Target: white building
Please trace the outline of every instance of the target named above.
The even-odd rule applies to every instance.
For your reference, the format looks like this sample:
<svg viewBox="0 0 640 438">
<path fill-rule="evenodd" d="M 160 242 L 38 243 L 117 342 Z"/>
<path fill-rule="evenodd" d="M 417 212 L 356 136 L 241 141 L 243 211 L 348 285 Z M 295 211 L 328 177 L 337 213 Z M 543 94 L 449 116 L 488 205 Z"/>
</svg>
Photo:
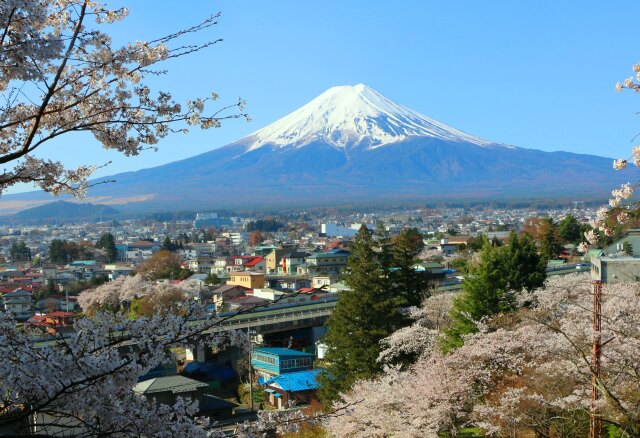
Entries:
<svg viewBox="0 0 640 438">
<path fill-rule="evenodd" d="M 363 224 L 355 223 L 350 226 L 351 227 L 346 227 L 331 223 L 321 224 L 321 234 L 323 234 L 327 237 L 341 237 L 346 238 L 355 236 L 362 225 Z M 365 224 L 371 231 L 373 227 L 369 224 Z"/>
</svg>

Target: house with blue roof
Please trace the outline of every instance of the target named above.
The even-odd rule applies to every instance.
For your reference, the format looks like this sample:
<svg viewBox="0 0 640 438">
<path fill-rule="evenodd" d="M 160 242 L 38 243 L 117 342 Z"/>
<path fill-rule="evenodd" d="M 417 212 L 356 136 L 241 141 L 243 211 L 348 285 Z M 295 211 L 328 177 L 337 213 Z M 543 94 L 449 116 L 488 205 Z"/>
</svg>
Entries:
<svg viewBox="0 0 640 438">
<path fill-rule="evenodd" d="M 280 409 L 289 406 L 290 402 L 297 404 L 308 404 L 315 396 L 319 385 L 317 377 L 322 370 L 316 369 L 288 373 L 273 377 L 265 382 L 265 391 L 266 395 L 265 400 L 272 405 Z"/>
<path fill-rule="evenodd" d="M 311 370 L 313 366 L 314 354 L 304 352 L 287 348 L 265 347 L 259 347 L 252 350 L 251 365 L 256 375 L 259 382 L 261 383 L 273 377 L 288 373 L 291 373 L 300 371 Z"/>
</svg>

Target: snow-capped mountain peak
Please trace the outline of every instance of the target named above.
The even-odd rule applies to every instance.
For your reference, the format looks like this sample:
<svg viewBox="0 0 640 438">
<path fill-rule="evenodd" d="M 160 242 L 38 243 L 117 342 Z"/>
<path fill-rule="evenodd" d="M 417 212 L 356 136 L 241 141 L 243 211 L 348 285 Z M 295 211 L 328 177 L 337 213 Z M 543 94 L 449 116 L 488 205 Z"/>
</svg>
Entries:
<svg viewBox="0 0 640 438">
<path fill-rule="evenodd" d="M 363 83 L 351 86 L 337 86 L 329 89 L 305 105 L 270 125 L 255 132 L 248 137 L 252 140 L 248 150 L 253 150 L 265 145 L 301 147 L 316 141 L 322 141 L 339 148 L 363 145 L 372 149 L 388 144 L 399 142 L 411 137 L 425 136 L 471 143 L 482 146 L 486 146 L 495 143 L 475 137 L 431 119 L 390 100 Z"/>
</svg>

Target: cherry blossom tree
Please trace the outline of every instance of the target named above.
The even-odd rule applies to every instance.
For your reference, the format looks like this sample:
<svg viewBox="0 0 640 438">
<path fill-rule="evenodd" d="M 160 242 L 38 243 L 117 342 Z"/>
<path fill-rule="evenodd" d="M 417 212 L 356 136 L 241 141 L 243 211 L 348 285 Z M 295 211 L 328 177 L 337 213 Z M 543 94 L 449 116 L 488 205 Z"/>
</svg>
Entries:
<svg viewBox="0 0 640 438">
<path fill-rule="evenodd" d="M 132 301 L 137 298 L 141 298 L 153 290 L 153 285 L 149 282 L 145 280 L 143 276 L 138 274 L 134 276 L 122 276 L 113 281 L 105 283 L 93 289 L 82 291 L 78 297 L 78 303 L 86 314 L 93 314 L 101 307 L 109 307 L 113 309 L 119 309 L 123 303 Z"/>
<path fill-rule="evenodd" d="M 0 316 L 0 352 L 3 358 L 0 364 L 0 400 L 3 410 L 0 420 L 0 433 L 48 435 L 101 436 L 206 436 L 206 432 L 193 419 L 198 407 L 197 401 L 181 399 L 171 406 L 149 402 L 132 391 L 139 378 L 166 360 L 169 349 L 199 342 L 220 349 L 233 345 L 248 349 L 248 339 L 244 333 L 220 329 L 219 321 L 205 318 L 198 306 L 190 306 L 183 317 L 168 313 L 159 313 L 151 317 L 131 320 L 121 313 L 99 312 L 92 318 L 82 318 L 76 323 L 74 336 L 68 337 L 43 331 L 21 330 L 10 316 Z"/>
<path fill-rule="evenodd" d="M 128 9 L 109 9 L 102 2 L 86 0 L 5 0 L 0 3 L 0 165 L 0 193 L 17 183 L 31 183 L 55 195 L 66 193 L 79 197 L 85 196 L 91 175 L 99 166 L 90 163 L 71 169 L 59 161 L 39 158 L 38 152 L 75 133 L 90 133 L 100 146 L 133 157 L 154 146 L 164 137 L 196 127 L 204 129 L 219 127 L 224 119 L 248 117 L 243 111 L 244 101 L 225 106 L 210 107 L 219 95 L 197 96 L 184 103 L 177 102 L 168 90 L 153 90 L 148 79 L 165 73 L 162 62 L 201 51 L 221 41 L 207 38 L 195 43 L 184 41 L 188 37 L 202 35 L 217 24 L 218 15 L 214 15 L 191 27 L 175 31 L 150 41 L 137 41 L 118 46 L 114 45 L 106 29 L 110 23 L 124 19 Z M 78 320 L 71 335 L 65 336 L 34 328 L 21 328 L 8 314 L 0 317 L 0 434 L 24 435 L 129 436 L 204 436 L 208 433 L 193 418 L 197 411 L 197 402 L 179 399 L 173 406 L 151 403 L 131 391 L 139 378 L 165 360 L 171 348 L 201 343 L 220 349 L 230 345 L 247 348 L 246 335 L 221 329 L 221 321 L 207 316 L 198 305 L 189 304 L 181 309 L 182 316 L 168 311 L 130 321 L 123 312 L 102 312 L 99 307 L 118 307 L 123 302 L 159 291 L 139 277 L 118 280 L 80 296 L 82 307 L 96 314 Z"/>
<path fill-rule="evenodd" d="M 586 243 L 594 245 L 598 243 L 602 236 L 611 236 L 613 233 L 613 228 L 619 224 L 624 225 L 632 218 L 637 216 L 640 204 L 637 200 L 633 200 L 633 196 L 635 192 L 640 186 L 640 182 L 627 182 L 612 191 L 608 207 L 602 207 L 598 212 L 598 216 L 595 222 L 594 230 L 585 233 Z M 617 92 L 621 92 L 625 89 L 634 91 L 636 93 L 640 92 L 640 64 L 637 63 L 632 66 L 633 75 L 620 82 L 616 83 L 615 88 Z M 621 171 L 626 169 L 630 163 L 636 166 L 640 166 L 640 145 L 633 146 L 629 157 L 617 159 L 613 161 L 613 169 Z M 582 245 L 581 250 L 585 251 L 588 246 Z"/>
<path fill-rule="evenodd" d="M 521 296 L 522 307 L 517 312 L 496 315 L 479 323 L 477 333 L 466 335 L 462 346 L 444 355 L 436 348 L 427 348 L 413 366 L 403 369 L 389 367 L 380 379 L 359 381 L 343 399 L 353 405 L 344 416 L 331 418 L 325 426 L 335 436 L 355 437 L 374 436 L 438 436 L 444 432 L 455 436 L 461 426 L 468 425 L 480 426 L 488 436 L 510 437 L 530 431 L 545 437 L 584 436 L 591 407 L 591 382 L 595 372 L 591 362 L 592 334 L 592 298 L 589 279 L 577 274 L 550 278 L 544 287 Z M 597 406 L 599 415 L 605 424 L 613 425 L 625 436 L 640 437 L 640 371 L 640 284 L 612 284 L 605 288 L 602 305 L 603 327 L 600 334 L 604 344 L 602 365 L 603 373 L 596 381 L 602 396 Z"/>
<path fill-rule="evenodd" d="M 88 179 L 97 166 L 84 165 L 74 169 L 66 168 L 62 162 L 35 157 L 34 152 L 53 140 L 74 133 L 89 131 L 102 147 L 117 150 L 127 156 L 137 155 L 171 133 L 188 130 L 191 125 L 206 129 L 220 126 L 222 119 L 244 117 L 242 100 L 233 105 L 206 110 L 207 105 L 219 97 L 214 92 L 207 98 L 198 97 L 183 104 L 175 101 L 169 92 L 152 90 L 147 83 L 147 78 L 165 73 L 160 67 L 163 61 L 197 52 L 217 43 L 220 39 L 208 40 L 194 44 L 181 42 L 186 36 L 203 32 L 218 23 L 216 14 L 193 26 L 149 41 L 137 41 L 118 47 L 114 45 L 108 33 L 102 29 L 110 23 L 124 19 L 128 13 L 128 9 L 109 10 L 101 2 L 85 0 L 5 0 L 0 3 L 0 163 L 5 168 L 0 177 L 0 191 L 18 183 L 34 183 L 44 190 L 56 194 L 69 193 L 76 196 L 84 196 L 89 185 Z"/>
</svg>

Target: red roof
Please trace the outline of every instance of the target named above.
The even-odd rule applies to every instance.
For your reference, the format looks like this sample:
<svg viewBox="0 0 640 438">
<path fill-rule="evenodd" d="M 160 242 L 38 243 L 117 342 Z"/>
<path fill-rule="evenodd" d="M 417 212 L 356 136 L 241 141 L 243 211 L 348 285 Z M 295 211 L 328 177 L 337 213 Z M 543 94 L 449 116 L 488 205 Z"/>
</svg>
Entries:
<svg viewBox="0 0 640 438">
<path fill-rule="evenodd" d="M 31 317 L 30 317 L 28 321 L 27 322 L 32 325 L 37 326 L 45 326 L 46 324 L 46 316 L 42 315 L 35 315 Z"/>
<path fill-rule="evenodd" d="M 250 261 L 245 264 L 245 266 L 254 266 L 260 263 L 265 260 L 263 257 L 256 256 Z"/>
<path fill-rule="evenodd" d="M 72 317 L 76 315 L 72 312 L 56 311 L 46 315 L 46 317 L 61 317 L 63 318 L 68 317 Z"/>
</svg>

